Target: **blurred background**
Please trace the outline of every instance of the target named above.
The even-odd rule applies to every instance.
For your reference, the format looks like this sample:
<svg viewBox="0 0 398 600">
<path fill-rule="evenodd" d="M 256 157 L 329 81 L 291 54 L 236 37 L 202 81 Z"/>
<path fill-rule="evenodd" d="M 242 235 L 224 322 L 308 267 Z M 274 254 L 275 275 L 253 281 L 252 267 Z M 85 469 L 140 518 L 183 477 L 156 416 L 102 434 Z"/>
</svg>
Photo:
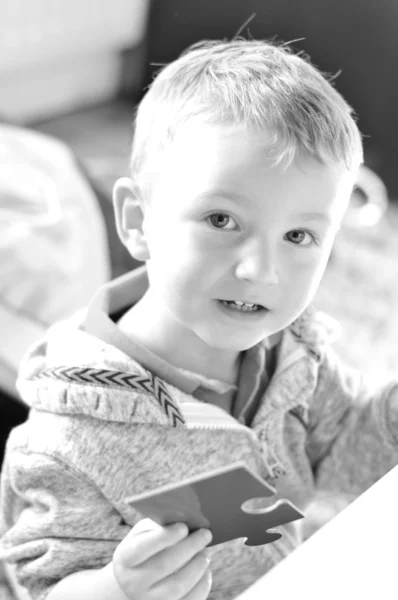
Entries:
<svg viewBox="0 0 398 600">
<path fill-rule="evenodd" d="M 115 0 L 3 0 L 0 7 L 0 376 L 2 441 L 12 425 L 25 418 L 26 412 L 18 400 L 14 383 L 19 360 L 28 345 L 40 336 L 48 325 L 86 303 L 99 284 L 136 266 L 117 240 L 111 205 L 111 189 L 116 178 L 127 174 L 132 132 L 133 111 L 158 67 L 174 59 L 186 46 L 201 39 L 232 38 L 241 28 L 241 36 L 292 41 L 294 50 L 304 50 L 322 71 L 336 76 L 335 85 L 357 113 L 359 126 L 364 136 L 365 162 L 346 222 L 340 234 L 316 300 L 317 305 L 342 323 L 342 334 L 335 347 L 348 363 L 363 370 L 375 385 L 397 374 L 398 306 L 398 83 L 397 74 L 398 38 L 398 3 L 389 0 L 300 0 Z"/>
</svg>

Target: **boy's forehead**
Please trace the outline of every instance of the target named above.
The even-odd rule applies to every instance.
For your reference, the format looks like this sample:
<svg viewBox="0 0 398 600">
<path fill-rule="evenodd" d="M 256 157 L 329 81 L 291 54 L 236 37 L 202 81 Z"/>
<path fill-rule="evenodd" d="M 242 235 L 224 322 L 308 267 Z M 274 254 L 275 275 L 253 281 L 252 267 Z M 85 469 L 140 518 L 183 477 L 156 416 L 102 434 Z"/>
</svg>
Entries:
<svg viewBox="0 0 398 600">
<path fill-rule="evenodd" d="M 196 119 L 192 119 L 179 128 L 169 150 L 165 154 L 164 166 L 169 173 L 179 173 L 179 182 L 189 182 L 191 186 L 206 185 L 211 182 L 217 183 L 217 180 L 230 179 L 232 184 L 239 185 L 243 182 L 240 177 L 257 175 L 267 183 L 277 182 L 277 185 L 288 185 L 290 180 L 303 185 L 321 185 L 340 189 L 352 186 L 354 174 L 349 172 L 343 164 L 325 165 L 311 158 L 296 156 L 287 168 L 283 162 L 275 165 L 277 142 L 274 132 L 265 129 L 260 131 L 229 124 L 215 124 Z"/>
<path fill-rule="evenodd" d="M 226 180 L 232 180 L 240 173 L 242 177 L 248 176 L 251 170 L 269 170 L 273 168 L 275 154 L 273 133 L 265 131 L 251 131 L 244 128 L 226 124 L 214 124 L 194 119 L 180 127 L 163 157 L 162 171 L 177 180 L 181 184 L 189 182 L 190 186 L 207 185 L 207 181 Z M 282 166 L 273 169 L 276 176 L 278 170 L 282 173 Z"/>
<path fill-rule="evenodd" d="M 277 133 L 270 128 L 256 129 L 229 123 L 212 123 L 200 118 L 195 118 L 186 122 L 179 127 L 169 149 L 165 154 L 165 159 L 170 161 L 168 166 L 173 169 L 183 167 L 188 173 L 191 169 L 195 175 L 202 171 L 211 172 L 216 171 L 218 174 L 243 171 L 247 168 L 266 172 L 270 175 L 284 179 L 290 166 L 301 172 L 303 179 L 317 177 L 325 182 L 328 178 L 333 181 L 350 178 L 353 174 L 349 172 L 343 163 L 326 165 L 315 159 L 296 153 L 291 164 L 287 168 L 285 161 L 275 161 L 280 152 L 280 143 Z"/>
</svg>

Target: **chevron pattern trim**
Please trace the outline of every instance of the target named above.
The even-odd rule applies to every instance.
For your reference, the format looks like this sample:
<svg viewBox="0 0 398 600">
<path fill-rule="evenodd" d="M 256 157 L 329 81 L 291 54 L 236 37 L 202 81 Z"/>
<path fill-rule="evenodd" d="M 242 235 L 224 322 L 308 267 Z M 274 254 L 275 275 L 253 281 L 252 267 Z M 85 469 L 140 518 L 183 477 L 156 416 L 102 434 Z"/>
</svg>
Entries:
<svg viewBox="0 0 398 600">
<path fill-rule="evenodd" d="M 105 387 L 116 387 L 130 390 L 134 389 L 153 395 L 167 416 L 173 427 L 177 427 L 180 424 L 185 424 L 185 419 L 171 397 L 162 381 L 147 370 L 145 375 L 132 374 L 121 371 L 102 369 L 97 369 L 89 367 L 68 367 L 60 366 L 60 367 L 45 369 L 37 375 L 32 378 L 32 381 L 45 378 L 58 379 L 68 382 L 80 384 L 90 384 Z"/>
</svg>

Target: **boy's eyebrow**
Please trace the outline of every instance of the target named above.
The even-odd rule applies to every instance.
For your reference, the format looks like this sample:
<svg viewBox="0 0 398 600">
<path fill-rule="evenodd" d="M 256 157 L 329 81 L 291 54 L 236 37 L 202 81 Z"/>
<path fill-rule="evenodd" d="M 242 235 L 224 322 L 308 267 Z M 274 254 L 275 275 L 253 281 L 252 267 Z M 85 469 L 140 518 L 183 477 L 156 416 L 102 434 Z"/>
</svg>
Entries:
<svg viewBox="0 0 398 600">
<path fill-rule="evenodd" d="M 228 200 L 236 201 L 251 202 L 247 197 L 236 192 L 218 189 L 214 190 L 206 191 L 198 196 L 199 199 L 206 199 L 215 196 L 219 197 L 223 197 Z M 296 214 L 295 213 L 295 218 L 299 218 L 306 221 L 313 221 L 318 220 L 330 225 L 332 224 L 332 220 L 330 215 L 324 213 L 316 212 L 301 212 Z"/>
<path fill-rule="evenodd" d="M 235 192 L 226 190 L 219 189 L 210 190 L 202 193 L 197 197 L 200 199 L 206 199 L 215 196 L 219 197 L 223 197 L 228 200 L 233 200 L 246 202 L 249 200 L 245 196 Z"/>
<path fill-rule="evenodd" d="M 331 218 L 328 214 L 315 212 L 303 212 L 301 213 L 297 213 L 297 217 L 306 221 L 312 221 L 316 220 L 324 222 L 328 224 L 332 224 L 332 222 Z"/>
</svg>

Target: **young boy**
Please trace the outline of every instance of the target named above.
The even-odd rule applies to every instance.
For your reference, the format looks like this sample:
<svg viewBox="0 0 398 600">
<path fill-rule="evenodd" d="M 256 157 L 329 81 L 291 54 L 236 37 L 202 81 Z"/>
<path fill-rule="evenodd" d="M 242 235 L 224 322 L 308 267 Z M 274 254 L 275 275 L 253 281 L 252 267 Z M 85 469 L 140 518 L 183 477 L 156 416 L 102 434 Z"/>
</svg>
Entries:
<svg viewBox="0 0 398 600">
<path fill-rule="evenodd" d="M 232 599 L 292 551 L 301 542 L 298 522 L 279 527 L 283 537 L 272 544 L 250 547 L 238 539 L 208 548 L 209 532 L 200 530 L 189 535 L 184 523 L 162 528 L 141 517 L 124 499 L 241 460 L 276 488 L 277 498 L 287 498 L 304 511 L 317 490 L 337 490 L 355 498 L 398 463 L 398 382 L 371 396 L 357 373 L 342 367 L 328 344 L 333 333 L 330 322 L 310 308 L 351 194 L 362 155 L 361 138 L 348 106 L 339 94 L 311 64 L 285 47 L 257 40 L 199 43 L 160 72 L 138 109 L 133 147 L 131 176 L 115 183 L 114 202 L 118 234 L 132 256 L 146 264 L 101 289 L 86 311 L 50 329 L 46 338 L 32 349 L 20 368 L 19 391 L 31 408 L 29 420 L 10 434 L 2 479 L 2 550 L 10 575 L 35 599 L 166 600 Z"/>
</svg>

